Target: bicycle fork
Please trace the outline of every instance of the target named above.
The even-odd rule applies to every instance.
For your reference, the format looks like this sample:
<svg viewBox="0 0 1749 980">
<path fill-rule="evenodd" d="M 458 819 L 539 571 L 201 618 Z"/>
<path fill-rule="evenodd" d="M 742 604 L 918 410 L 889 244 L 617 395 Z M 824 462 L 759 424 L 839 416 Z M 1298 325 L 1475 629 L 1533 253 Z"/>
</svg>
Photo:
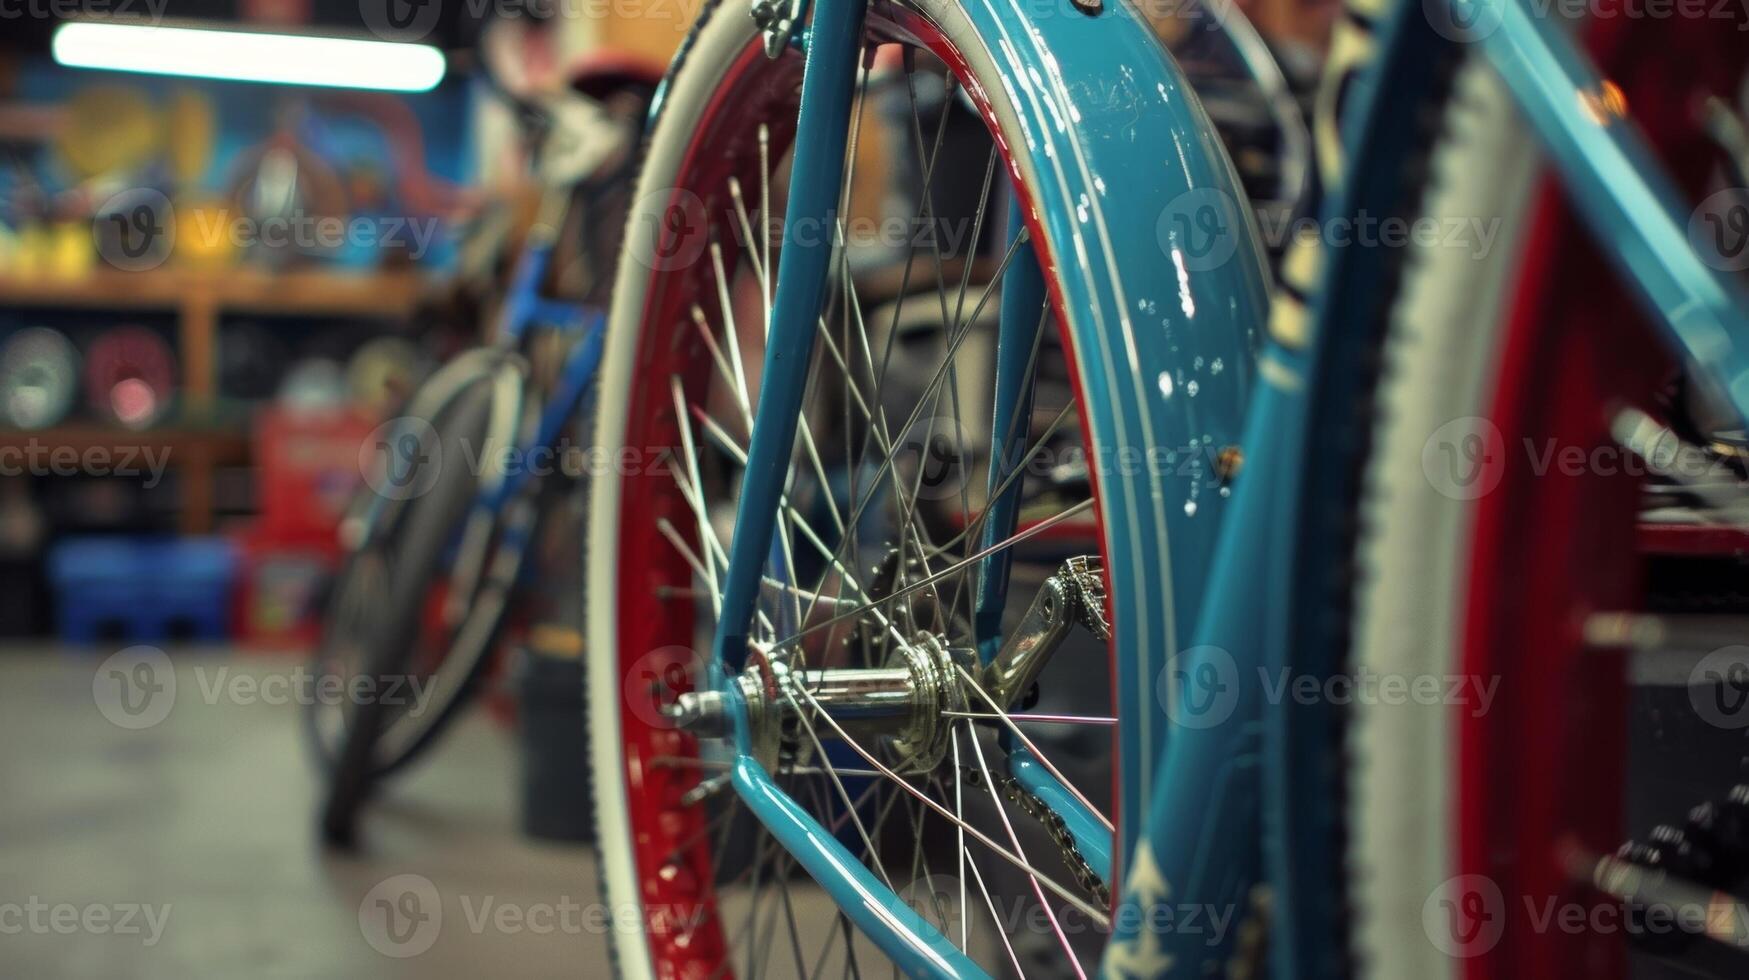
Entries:
<svg viewBox="0 0 1749 980">
<path fill-rule="evenodd" d="M 711 662 L 712 686 L 722 693 L 736 758 L 730 772 L 731 785 L 755 815 L 864 932 L 907 974 L 919 976 L 982 976 L 982 972 L 930 924 L 898 898 L 816 819 L 788 797 L 754 755 L 746 702 L 734 680 L 747 658 L 748 632 L 760 590 L 762 569 L 770 550 L 800 414 L 818 319 L 828 281 L 833 250 L 830 238 L 797 234 L 797 230 L 835 227 L 867 0 L 815 0 L 811 26 L 804 39 L 805 62 L 791 182 L 757 417 L 752 432 Z"/>
</svg>

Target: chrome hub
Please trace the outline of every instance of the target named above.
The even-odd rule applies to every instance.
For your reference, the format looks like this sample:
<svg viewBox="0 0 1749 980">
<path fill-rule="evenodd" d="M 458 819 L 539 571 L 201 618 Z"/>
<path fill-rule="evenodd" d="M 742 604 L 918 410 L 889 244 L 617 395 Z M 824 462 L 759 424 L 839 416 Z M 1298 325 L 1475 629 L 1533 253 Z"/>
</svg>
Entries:
<svg viewBox="0 0 1749 980">
<path fill-rule="evenodd" d="M 800 762 L 818 740 L 849 738 L 864 746 L 885 744 L 895 752 L 896 761 L 883 763 L 903 772 L 927 771 L 939 765 L 951 750 L 953 723 L 982 711 L 992 702 L 1005 711 L 1024 698 L 1049 659 L 1076 623 L 1102 639 L 1109 637 L 1101 566 L 1096 558 L 1074 558 L 1046 581 L 1017 628 L 1007 636 L 989 665 L 980 665 L 973 649 L 953 646 L 940 635 L 927 631 L 904 640 L 891 636 L 884 667 L 797 670 L 757 649 L 727 690 L 704 690 L 680 694 L 668 714 L 682 728 L 704 738 L 730 737 L 729 697 L 745 705 L 751 754 L 770 770 Z"/>
<path fill-rule="evenodd" d="M 782 662 L 758 657 L 733 682 L 735 694 L 746 707 L 749 740 L 755 758 L 770 769 L 795 760 L 813 747 L 809 732 L 822 741 L 847 737 L 867 746 L 883 740 L 897 753 L 897 770 L 915 772 L 934 768 L 949 753 L 952 719 L 968 710 L 968 697 L 955 664 L 970 672 L 977 664 L 973 650 L 950 648 L 941 637 L 925 634 L 895 651 L 892 666 L 862 669 L 840 668 L 793 670 Z M 729 737 L 728 694 L 718 689 L 681 694 L 669 713 L 681 727 L 705 738 Z"/>
</svg>

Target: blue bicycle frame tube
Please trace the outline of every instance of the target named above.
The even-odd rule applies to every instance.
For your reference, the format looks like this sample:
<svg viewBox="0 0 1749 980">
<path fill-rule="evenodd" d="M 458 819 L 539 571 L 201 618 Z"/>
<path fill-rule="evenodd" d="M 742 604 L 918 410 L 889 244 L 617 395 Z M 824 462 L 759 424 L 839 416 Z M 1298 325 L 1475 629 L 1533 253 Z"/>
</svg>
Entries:
<svg viewBox="0 0 1749 980">
<path fill-rule="evenodd" d="M 1742 420 L 1749 421 L 1749 301 L 1738 285 L 1700 260 L 1678 218 L 1680 197 L 1634 125 L 1610 109 L 1605 82 L 1558 19 L 1537 15 L 1520 0 L 1455 0 L 1454 9 L 1475 5 L 1481 17 L 1499 16 L 1499 26 L 1482 41 L 1487 58 L 1499 72 L 1557 166 L 1569 194 L 1601 246 L 1642 295 L 1675 346 L 1717 383 Z"/>
<path fill-rule="evenodd" d="M 713 650 L 715 661 L 738 672 L 747 657 L 747 632 L 759 593 L 761 570 L 770 549 L 777 516 L 777 502 L 784 489 L 831 258 L 831 247 L 797 230 L 834 227 L 835 207 L 840 191 L 865 4 L 864 0 L 827 0 L 816 7 L 808 38 L 787 215 L 759 399 L 760 409 L 752 433 Z"/>
<path fill-rule="evenodd" d="M 1047 291 L 1031 242 L 1014 243 L 1025 226 L 1018 205 L 1010 205 L 1006 240 L 1015 253 L 1003 278 L 997 339 L 991 461 L 988 483 L 989 497 L 979 547 L 984 550 L 1014 535 L 1025 477 L 1019 474 L 1004 490 L 1003 485 L 1020 466 L 1029 441 L 1034 377 L 1032 355 L 1044 325 L 1041 313 Z M 980 565 L 974 623 L 979 659 L 987 665 L 999 649 L 1012 549 L 1004 549 L 987 556 Z"/>
<path fill-rule="evenodd" d="M 538 324 L 565 332 L 584 329 L 601 315 L 573 302 L 549 299 L 541 295 L 540 288 L 550 262 L 553 246 L 552 242 L 529 242 L 515 264 L 508 290 L 499 317 L 498 343 L 514 345 L 531 326 Z"/>
<path fill-rule="evenodd" d="M 842 910 L 909 976 L 979 977 L 983 972 L 925 920 L 893 895 L 856 857 L 783 792 L 750 753 L 746 708 L 730 679 L 747 658 L 747 631 L 755 610 L 763 565 L 771 553 L 777 510 L 792 452 L 832 249 L 797 230 L 833 227 L 842 178 L 866 0 L 816 0 L 811 28 L 804 44 L 806 55 L 787 216 L 763 377 L 727 569 L 721 615 L 713 643 L 713 678 L 726 693 L 737 756 L 731 772 L 732 787 L 779 841 L 832 896 Z"/>
<path fill-rule="evenodd" d="M 567 306 L 572 315 L 589 323 L 584 337 L 570 352 L 562 369 L 558 387 L 549 403 L 543 409 L 532 446 L 541 448 L 554 447 L 563 426 L 576 416 L 585 394 L 595 377 L 602 358 L 605 333 L 605 320 L 602 312 Z M 495 490 L 476 504 L 495 511 L 515 496 L 534 474 L 535 467 L 524 465 L 512 470 Z"/>
<path fill-rule="evenodd" d="M 856 857 L 772 781 L 768 773 L 745 752 L 737 758 L 731 771 L 732 785 L 769 831 L 831 895 L 838 908 L 865 934 L 869 936 L 906 976 L 922 978 L 982 978 L 988 976 L 948 938 L 897 896 Z M 745 738 L 744 710 L 737 724 L 737 738 Z M 858 0 L 816 0 L 816 12 L 822 4 Z"/>
<path fill-rule="evenodd" d="M 529 241 L 516 261 L 499 316 L 498 343 L 514 346 L 534 319 L 534 309 L 540 302 L 539 286 L 546 270 L 552 249 L 552 243 Z"/>
</svg>

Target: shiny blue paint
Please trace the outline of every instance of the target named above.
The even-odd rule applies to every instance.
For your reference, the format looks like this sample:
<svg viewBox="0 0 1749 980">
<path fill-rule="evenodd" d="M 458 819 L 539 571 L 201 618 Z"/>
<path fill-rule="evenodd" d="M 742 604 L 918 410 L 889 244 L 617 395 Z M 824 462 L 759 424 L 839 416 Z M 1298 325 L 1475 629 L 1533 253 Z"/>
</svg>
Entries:
<svg viewBox="0 0 1749 980">
<path fill-rule="evenodd" d="M 1329 754 L 1327 719 L 1286 701 L 1270 701 L 1268 685 L 1285 683 L 1289 670 L 1321 677 L 1336 669 L 1316 661 L 1317 637 L 1287 597 L 1317 594 L 1297 587 L 1296 543 L 1306 518 L 1305 500 L 1336 475 L 1306 463 L 1321 458 L 1312 447 L 1317 438 L 1340 438 L 1341 425 L 1319 432 L 1309 424 L 1308 386 L 1326 364 L 1347 365 L 1345 346 L 1363 341 L 1333 310 L 1355 311 L 1374 296 L 1386 249 L 1350 247 L 1325 256 L 1341 274 L 1327 276 L 1316 294 L 1315 323 L 1308 348 L 1269 338 L 1258 367 L 1265 383 L 1256 390 L 1243 440 L 1245 458 L 1197 622 L 1195 644 L 1171 667 L 1174 725 L 1165 742 L 1146 819 L 1146 852 L 1129 868 L 1119 902 L 1118 929 L 1103 964 L 1109 974 L 1195 976 L 1226 969 L 1235 933 L 1146 928 L 1160 913 L 1188 906 L 1214 908 L 1242 921 L 1251 914 L 1254 889 L 1262 881 L 1271 885 L 1271 966 L 1277 978 L 1318 977 L 1345 934 L 1337 910 L 1324 898 L 1329 876 L 1310 881 L 1306 869 L 1328 856 L 1329 824 L 1340 801 L 1300 791 L 1299 783 L 1320 774 Z M 1408 84 L 1383 88 L 1364 75 L 1349 87 L 1355 114 L 1344 131 L 1350 146 L 1357 140 L 1380 165 L 1400 165 L 1412 129 L 1397 123 L 1418 97 Z M 1392 182 L 1362 179 L 1345 188 L 1336 174 L 1325 174 L 1326 214 L 1387 213 L 1388 205 L 1376 199 Z M 1382 56 L 1432 63 L 1423 48 L 1394 47 Z M 1393 20 L 1427 25 L 1418 5 L 1403 5 Z"/>
<path fill-rule="evenodd" d="M 1044 324 L 1040 316 L 1046 297 L 1046 286 L 1031 242 L 1015 243 L 1025 227 L 1018 207 L 1009 207 L 1006 241 L 1015 253 L 1003 278 L 996 348 L 992 444 L 987 503 L 980 549 L 986 549 L 1014 535 L 1025 479 L 1022 474 L 998 494 L 1003 483 L 1020 466 L 1029 441 L 1034 376 L 1032 352 Z M 1002 643 L 1002 623 L 1013 551 L 1005 548 L 986 557 L 980 565 L 974 619 L 980 661 L 989 664 Z"/>
<path fill-rule="evenodd" d="M 1144 20 L 1128 4 L 1108 3 L 1097 16 L 1082 15 L 1066 2 L 1042 8 L 1027 0 L 963 0 L 960 6 L 1012 101 L 1023 141 L 1010 147 L 1033 195 L 1023 214 L 1045 261 L 1055 265 L 1080 381 L 1080 407 L 1102 453 L 1090 463 L 1100 489 L 1110 599 L 1115 623 L 1114 688 L 1120 701 L 1117 866 L 1121 868 L 1142 830 L 1156 759 L 1168 726 L 1154 684 L 1167 661 L 1190 637 L 1226 500 L 1212 476 L 1209 459 L 1222 445 L 1237 444 L 1252 374 L 1250 338 L 1266 317 L 1265 273 L 1243 212 L 1237 179 L 1202 108 Z"/>
<path fill-rule="evenodd" d="M 1272 344 L 1261 357 L 1265 367 L 1242 442 L 1247 457 L 1225 519 L 1228 530 L 1213 560 L 1193 642 L 1167 666 L 1170 716 L 1145 818 L 1145 848 L 1126 869 L 1113 941 L 1106 955 L 1106 972 L 1134 976 L 1165 975 L 1201 976 L 1229 960 L 1236 931 L 1149 929 L 1162 913 L 1187 907 L 1208 908 L 1243 919 L 1250 907 L 1252 889 L 1264 873 L 1262 813 L 1266 678 L 1278 677 L 1272 665 L 1293 625 L 1280 598 L 1292 572 L 1291 555 L 1280 543 L 1291 538 L 1297 514 L 1304 395 L 1297 383 L 1302 365 L 1297 353 Z"/>
</svg>

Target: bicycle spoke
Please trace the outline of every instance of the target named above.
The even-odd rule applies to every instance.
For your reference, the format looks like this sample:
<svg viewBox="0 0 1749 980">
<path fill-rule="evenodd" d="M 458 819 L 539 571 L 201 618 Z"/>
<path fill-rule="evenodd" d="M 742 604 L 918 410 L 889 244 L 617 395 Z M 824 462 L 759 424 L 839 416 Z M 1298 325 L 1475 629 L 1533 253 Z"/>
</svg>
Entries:
<svg viewBox="0 0 1749 980">
<path fill-rule="evenodd" d="M 1033 754 L 1037 761 L 1073 795 L 1110 832 L 1114 832 L 1115 828 L 1111 821 L 1096 809 L 1084 794 L 1055 767 L 1013 720 L 965 669 L 957 663 L 953 666 L 961 677 L 966 687 L 984 701 L 1000 719 L 1011 734 L 1019 740 Z"/>
<path fill-rule="evenodd" d="M 826 558 L 830 566 L 840 573 L 842 582 L 849 583 L 866 604 L 857 608 L 857 614 L 870 612 L 874 602 L 849 569 L 842 564 L 789 502 L 786 496 L 780 495 L 780 509 L 791 516 L 794 529 L 800 532 L 821 556 Z M 698 417 L 714 441 L 737 462 L 745 466 L 747 458 L 745 451 L 712 419 L 701 412 Z M 881 624 L 903 647 L 909 645 L 880 611 L 874 611 Z M 844 604 L 845 600 L 835 599 L 835 603 Z M 822 590 L 815 589 L 814 593 L 817 597 Z"/>
<path fill-rule="evenodd" d="M 1104 927 L 1109 926 L 1109 917 L 1084 899 L 1031 865 L 1023 858 L 1011 852 L 979 829 L 958 818 L 939 803 L 931 799 L 873 756 L 856 740 L 849 736 L 830 714 L 824 711 L 804 688 L 796 688 L 815 710 L 816 716 L 826 721 L 841 740 L 873 767 L 924 805 L 966 832 L 997 855 L 1038 880 L 1041 885 L 1076 907 L 1093 921 Z"/>
<path fill-rule="evenodd" d="M 1004 540 L 993 544 L 957 562 L 930 576 L 912 583 L 861 608 L 835 616 L 810 626 L 777 643 L 776 649 L 788 647 L 806 636 L 876 609 L 908 594 L 945 579 L 995 553 L 1036 536 L 1090 509 L 1094 501 L 1089 499 L 1020 531 Z"/>
<path fill-rule="evenodd" d="M 972 750 L 995 809 L 1017 854 L 1024 860 L 1025 853 L 1007 813 L 1006 804 L 998 792 L 975 733 L 968 722 L 966 726 Z M 1045 909 L 1053 930 L 1065 954 L 1080 980 L 1086 980 L 1085 975 L 1063 930 L 1056 911 L 1045 897 L 1039 881 L 1036 876 L 1030 884 L 1039 903 Z"/>
<path fill-rule="evenodd" d="M 1001 919 L 993 898 L 980 873 L 975 859 L 968 849 L 961 845 L 961 852 L 965 865 L 971 872 L 993 920 L 999 926 L 994 930 L 1000 938 L 1017 976 L 1024 978 L 1026 974 L 1022 968 L 1018 957 L 1006 932 L 1001 926 Z"/>
<path fill-rule="evenodd" d="M 943 717 L 993 721 L 1005 720 L 1011 723 L 1104 726 L 1114 726 L 1118 723 L 1116 717 L 1027 713 L 1003 715 L 994 713 L 946 710 L 941 713 Z"/>
</svg>

